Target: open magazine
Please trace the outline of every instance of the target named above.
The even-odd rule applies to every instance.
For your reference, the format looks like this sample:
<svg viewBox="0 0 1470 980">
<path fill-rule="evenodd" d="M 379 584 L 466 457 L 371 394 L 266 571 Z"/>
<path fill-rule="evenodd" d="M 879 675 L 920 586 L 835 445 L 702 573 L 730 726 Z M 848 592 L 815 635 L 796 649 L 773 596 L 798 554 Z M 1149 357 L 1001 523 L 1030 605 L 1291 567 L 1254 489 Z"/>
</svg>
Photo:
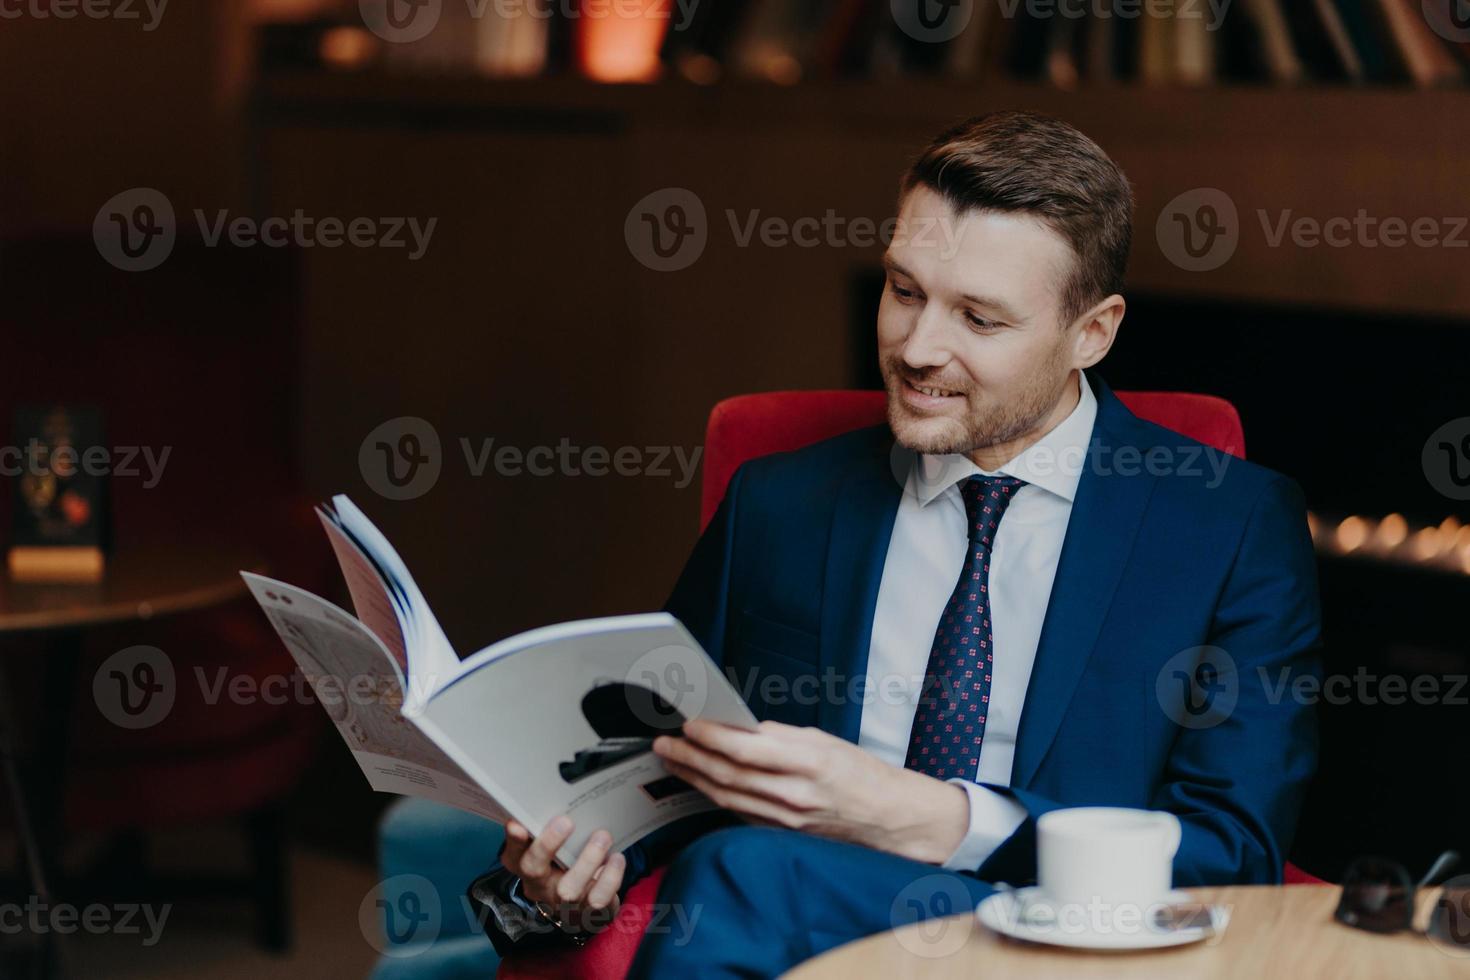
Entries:
<svg viewBox="0 0 1470 980">
<path fill-rule="evenodd" d="M 571 815 L 577 829 L 557 857 L 569 865 L 592 832 L 604 827 L 618 849 L 685 815 L 715 808 L 708 799 L 669 773 L 651 749 L 652 738 L 697 717 L 753 729 L 757 722 L 735 689 L 681 624 L 666 612 L 577 621 L 536 629 L 499 642 L 460 661 L 396 550 L 358 508 L 341 495 L 317 511 L 346 580 L 356 616 L 305 590 L 250 572 L 242 575 L 375 790 L 435 799 L 501 822 L 512 817 L 536 832 L 562 812 Z"/>
</svg>

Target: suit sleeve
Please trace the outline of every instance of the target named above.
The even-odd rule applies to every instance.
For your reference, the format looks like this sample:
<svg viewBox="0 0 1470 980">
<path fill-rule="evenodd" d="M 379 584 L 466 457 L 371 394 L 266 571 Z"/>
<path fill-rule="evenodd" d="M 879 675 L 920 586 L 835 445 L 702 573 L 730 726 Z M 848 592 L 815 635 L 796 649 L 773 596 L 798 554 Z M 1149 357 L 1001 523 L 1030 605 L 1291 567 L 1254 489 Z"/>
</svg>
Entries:
<svg viewBox="0 0 1470 980">
<path fill-rule="evenodd" d="M 747 468 L 743 464 L 732 477 L 723 500 L 698 541 L 665 606 L 665 610 L 679 620 L 703 647 L 717 666 L 724 662 L 735 533 Z M 735 821 L 727 811 L 717 811 L 689 817 L 649 834 L 623 852 L 628 861 L 624 884 L 625 889 L 654 868 L 665 862 L 692 838 Z"/>
<path fill-rule="evenodd" d="M 1320 622 L 1315 559 L 1300 491 L 1292 481 L 1279 477 L 1266 486 L 1253 507 L 1216 606 L 1208 641 L 1216 691 L 1235 692 L 1233 705 L 1226 700 L 1206 724 L 1177 725 L 1177 737 L 1149 807 L 1174 813 L 1183 827 L 1174 867 L 1176 885 L 1182 887 L 1211 884 L 1279 882 L 1306 788 L 1317 764 L 1316 707 L 1292 696 L 1293 687 L 1302 677 L 1320 681 Z M 994 791 L 1011 796 L 1028 811 L 1022 825 L 977 870 L 982 878 L 999 881 L 1030 881 L 1036 875 L 1035 820 L 1063 804 L 1023 790 L 992 785 Z"/>
</svg>

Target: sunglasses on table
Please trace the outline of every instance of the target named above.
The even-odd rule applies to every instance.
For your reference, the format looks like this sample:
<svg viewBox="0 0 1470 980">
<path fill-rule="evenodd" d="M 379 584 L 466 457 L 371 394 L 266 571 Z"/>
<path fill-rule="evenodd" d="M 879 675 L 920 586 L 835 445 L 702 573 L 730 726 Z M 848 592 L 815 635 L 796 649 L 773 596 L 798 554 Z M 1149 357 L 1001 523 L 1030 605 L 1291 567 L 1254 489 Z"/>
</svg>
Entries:
<svg viewBox="0 0 1470 980">
<path fill-rule="evenodd" d="M 1355 860 L 1344 873 L 1341 898 L 1333 917 L 1338 921 L 1351 927 L 1381 934 L 1414 931 L 1416 896 L 1420 890 L 1434 886 L 1459 863 L 1460 855 L 1453 851 L 1445 851 L 1434 863 L 1426 874 L 1416 883 L 1402 863 L 1382 857 L 1366 857 Z M 1470 881 L 1458 879 L 1446 887 L 1436 902 L 1424 934 L 1435 941 L 1470 951 Z"/>
</svg>

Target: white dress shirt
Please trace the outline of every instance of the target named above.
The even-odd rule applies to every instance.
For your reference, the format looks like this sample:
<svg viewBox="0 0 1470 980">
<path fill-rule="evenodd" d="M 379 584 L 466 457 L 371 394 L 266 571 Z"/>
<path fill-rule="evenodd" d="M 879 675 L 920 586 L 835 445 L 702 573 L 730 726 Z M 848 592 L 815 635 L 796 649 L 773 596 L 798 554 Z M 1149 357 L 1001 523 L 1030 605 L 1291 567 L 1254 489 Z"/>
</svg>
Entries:
<svg viewBox="0 0 1470 980">
<path fill-rule="evenodd" d="M 956 780 L 969 796 L 969 832 L 944 867 L 969 870 L 977 867 L 1024 821 L 1025 811 L 1017 802 L 977 784 L 1010 785 L 1019 722 L 1065 534 L 1097 412 L 1096 398 L 1079 371 L 1080 393 L 1077 407 L 1039 441 L 990 474 L 962 455 L 916 457 L 898 508 L 877 599 L 867 669 L 870 694 L 862 711 L 859 745 L 884 761 L 903 767 L 935 631 L 959 577 L 968 547 L 967 517 L 958 484 L 974 475 L 1008 475 L 1024 481 L 1002 516 L 991 555 L 989 581 L 994 652 L 990 701 L 975 781 Z"/>
</svg>

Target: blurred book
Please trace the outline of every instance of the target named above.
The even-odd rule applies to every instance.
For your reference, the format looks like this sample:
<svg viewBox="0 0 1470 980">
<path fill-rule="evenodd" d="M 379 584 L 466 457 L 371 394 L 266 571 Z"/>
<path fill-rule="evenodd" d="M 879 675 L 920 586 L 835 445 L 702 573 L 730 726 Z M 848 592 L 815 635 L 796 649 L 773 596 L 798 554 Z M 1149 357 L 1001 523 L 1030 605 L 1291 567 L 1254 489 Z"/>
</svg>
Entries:
<svg viewBox="0 0 1470 980">
<path fill-rule="evenodd" d="M 990 50 L 996 30 L 995 22 L 1000 19 L 1001 13 L 998 0 L 975 0 L 970 20 L 959 34 L 949 43 L 944 65 L 944 73 L 950 77 L 962 79 L 976 79 L 980 77 L 994 53 Z"/>
<path fill-rule="evenodd" d="M 737 35 L 730 52 L 730 65 L 737 74 L 784 84 L 794 84 L 802 79 L 815 49 L 815 42 L 826 17 L 833 6 L 831 0 L 751 0 L 751 8 Z"/>
<path fill-rule="evenodd" d="M 1345 24 L 1341 10 L 1335 0 L 1312 0 L 1318 22 L 1328 41 L 1346 78 L 1355 82 L 1363 82 L 1366 77 L 1364 62 Z"/>
<path fill-rule="evenodd" d="M 1048 82 L 1059 88 L 1068 90 L 1077 89 L 1081 78 L 1080 57 L 1084 22 L 1081 16 L 1058 16 L 1047 39 L 1047 49 L 1045 59 L 1045 69 Z"/>
<path fill-rule="evenodd" d="M 1303 80 L 1305 71 L 1293 45 L 1291 34 L 1282 7 L 1282 0 L 1244 0 L 1246 12 L 1257 30 L 1260 57 L 1269 78 L 1273 81 L 1283 84 L 1296 84 Z M 1300 4 L 1307 0 L 1295 0 Z"/>
<path fill-rule="evenodd" d="M 1174 78 L 1182 84 L 1199 86 L 1213 83 L 1216 78 L 1216 47 L 1219 36 L 1218 27 L 1211 19 L 1211 15 L 1206 7 L 1196 9 L 1182 8 L 1174 18 Z"/>
<path fill-rule="evenodd" d="M 1439 36 L 1432 31 L 1423 17 L 1419 0 L 1378 0 L 1381 15 L 1398 56 L 1415 85 L 1424 88 L 1455 84 L 1464 80 L 1464 71 Z"/>
<path fill-rule="evenodd" d="M 1148 85 L 1161 85 L 1169 83 L 1173 79 L 1175 66 L 1176 22 L 1172 9 L 1147 5 L 1140 18 L 1139 80 Z"/>
<path fill-rule="evenodd" d="M 13 580 L 25 582 L 90 582 L 102 579 L 107 528 L 106 481 L 108 450 L 103 440 L 101 413 L 93 408 L 71 406 L 17 407 L 14 417 L 12 445 L 20 449 L 20 472 L 13 501 L 8 568 Z"/>
<path fill-rule="evenodd" d="M 882 19 L 881 0 L 836 0 L 826 25 L 818 32 L 812 56 L 813 70 L 826 77 L 861 75 L 867 73 L 874 36 Z"/>
<path fill-rule="evenodd" d="M 1093 16 L 1087 26 L 1085 39 L 1084 74 L 1089 81 L 1107 82 L 1115 80 L 1119 77 L 1116 65 L 1116 18 Z"/>
<path fill-rule="evenodd" d="M 1286 3 L 1283 8 L 1294 47 L 1308 76 L 1320 81 L 1345 81 L 1349 75 L 1340 53 L 1333 43 L 1328 25 L 1322 18 L 1322 5 L 1313 0 L 1300 0 L 1296 3 Z"/>
<path fill-rule="evenodd" d="M 1022 4 L 1016 7 L 1014 15 L 1004 18 L 1012 21 L 1014 25 L 1010 37 L 1006 39 L 1009 44 L 1009 55 L 1007 61 L 1010 74 L 1017 78 L 1027 80 L 1040 78 L 1044 70 L 1049 36 L 1055 26 L 1055 22 L 1064 19 L 1041 9 L 1032 9 L 1030 5 Z"/>
<path fill-rule="evenodd" d="M 1408 75 L 1393 52 L 1387 30 L 1379 11 L 1377 0 L 1333 0 L 1333 5 L 1354 51 L 1360 59 L 1365 79 L 1372 84 L 1405 80 Z"/>
</svg>

